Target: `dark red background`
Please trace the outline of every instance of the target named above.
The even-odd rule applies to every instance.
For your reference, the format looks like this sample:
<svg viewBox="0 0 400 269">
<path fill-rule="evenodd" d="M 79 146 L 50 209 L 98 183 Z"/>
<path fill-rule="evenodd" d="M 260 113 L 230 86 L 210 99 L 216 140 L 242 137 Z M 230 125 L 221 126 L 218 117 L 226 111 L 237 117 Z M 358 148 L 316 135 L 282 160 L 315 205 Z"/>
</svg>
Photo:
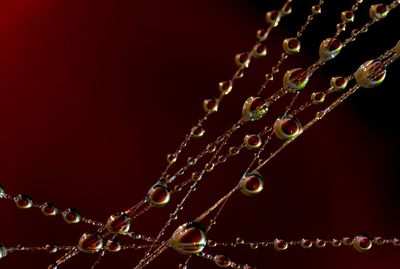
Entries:
<svg viewBox="0 0 400 269">
<path fill-rule="evenodd" d="M 38 1 L 0 1 L 0 146 L 0 183 L 11 193 L 27 193 L 38 201 L 52 201 L 62 208 L 75 207 L 85 216 L 105 221 L 110 213 L 128 207 L 142 198 L 166 165 L 165 155 L 173 151 L 192 125 L 202 115 L 201 100 L 217 95 L 217 83 L 230 77 L 234 70 L 233 55 L 249 49 L 255 41 L 255 30 L 265 27 L 264 14 L 266 10 L 279 7 L 284 1 L 230 0 L 191 2 L 179 0 L 159 1 Z M 262 171 L 266 180 L 265 192 L 252 199 L 236 193 L 210 236 L 220 241 L 234 240 L 237 235 L 250 240 L 270 240 L 280 236 L 295 240 L 304 236 L 329 238 L 366 232 L 372 236 L 399 237 L 399 173 L 397 168 L 400 130 L 398 126 L 398 83 L 399 63 L 390 66 L 385 84 L 377 89 L 361 90 L 281 154 Z M 399 249 L 386 246 L 374 248 L 368 255 L 348 248 L 303 250 L 297 247 L 278 254 L 272 249 L 205 249 L 213 254 L 223 251 L 239 262 L 253 264 L 260 268 L 399 268 Z M 207 134 L 203 141 L 195 142 L 188 156 L 194 155 L 204 145 L 240 117 L 240 107 L 247 96 L 254 94 L 263 80 L 263 75 L 277 58 L 282 37 L 294 35 L 299 23 L 304 21 L 310 5 L 318 1 L 294 1 L 294 14 L 286 18 L 268 42 L 269 56 L 256 62 L 250 73 L 224 102 L 219 113 L 206 124 Z M 0 201 L 0 241 L 7 246 L 23 245 L 34 246 L 54 242 L 61 245 L 75 245 L 81 234 L 91 228 L 83 224 L 75 226 L 66 224 L 60 219 L 44 218 L 38 210 L 20 211 L 9 201 Z M 318 81 L 303 94 L 308 97 L 312 88 L 324 89 L 331 75 L 346 75 L 356 69 L 359 64 L 393 46 L 400 37 L 398 31 L 389 29 L 399 23 L 400 12 L 396 11 L 384 22 L 359 39 L 316 75 Z M 196 216 L 236 184 L 251 155 L 245 151 L 242 157 L 227 163 L 205 178 L 175 226 Z M 340 14 L 338 5 L 348 8 L 350 4 L 328 1 L 325 17 L 318 18 L 305 36 L 304 53 L 287 64 L 286 68 L 304 66 L 316 60 L 319 42 L 333 33 Z M 0 264 L 0 268 L 45 268 L 59 256 L 45 253 L 21 253 L 7 256 Z M 153 210 L 133 224 L 133 230 L 144 233 L 151 233 L 160 228 L 172 206 Z M 117 255 L 107 255 L 98 268 L 133 268 L 143 253 L 128 251 Z M 148 268 L 176 268 L 185 258 L 170 250 Z M 95 257 L 90 255 L 80 255 L 62 268 L 89 268 Z M 210 262 L 195 257 L 191 268 L 214 267 Z M 232 139 L 238 142 L 246 132 L 257 131 L 256 124 Z M 367 7 L 357 19 L 366 19 Z"/>
</svg>

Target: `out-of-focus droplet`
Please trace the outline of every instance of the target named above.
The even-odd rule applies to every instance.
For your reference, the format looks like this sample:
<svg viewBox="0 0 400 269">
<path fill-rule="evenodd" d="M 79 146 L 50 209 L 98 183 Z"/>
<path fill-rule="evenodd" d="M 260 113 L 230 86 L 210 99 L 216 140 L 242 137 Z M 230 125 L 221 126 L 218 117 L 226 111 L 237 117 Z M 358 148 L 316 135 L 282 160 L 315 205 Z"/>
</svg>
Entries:
<svg viewBox="0 0 400 269">
<path fill-rule="evenodd" d="M 42 213 L 46 216 L 56 216 L 58 214 L 58 210 L 56 206 L 54 204 L 50 203 L 46 203 L 42 205 L 41 208 Z"/>
<path fill-rule="evenodd" d="M 32 199 L 28 196 L 23 194 L 18 194 L 20 195 L 15 196 L 14 199 L 16 206 L 21 209 L 28 209 L 32 207 L 33 203 Z"/>
<path fill-rule="evenodd" d="M 72 208 L 68 208 L 62 212 L 63 219 L 69 224 L 75 224 L 80 222 L 81 218 L 81 217 L 78 211 Z"/>
</svg>

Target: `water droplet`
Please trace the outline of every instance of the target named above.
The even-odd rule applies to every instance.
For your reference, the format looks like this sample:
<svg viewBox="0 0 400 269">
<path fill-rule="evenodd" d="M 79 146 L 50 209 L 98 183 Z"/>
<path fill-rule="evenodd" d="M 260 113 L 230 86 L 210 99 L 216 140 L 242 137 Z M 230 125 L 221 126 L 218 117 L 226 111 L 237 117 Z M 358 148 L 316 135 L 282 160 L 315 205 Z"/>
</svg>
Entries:
<svg viewBox="0 0 400 269">
<path fill-rule="evenodd" d="M 255 45 L 252 50 L 253 55 L 258 58 L 261 57 L 263 57 L 267 55 L 267 49 L 265 45 L 261 43 L 259 43 Z"/>
<path fill-rule="evenodd" d="M 207 242 L 206 235 L 203 229 L 199 223 L 195 222 L 190 222 L 180 226 L 173 234 L 169 242 L 170 246 L 178 252 L 182 254 L 190 255 L 195 254 L 202 252 Z"/>
<path fill-rule="evenodd" d="M 106 243 L 106 249 L 110 252 L 117 252 L 121 250 L 122 249 L 122 245 L 120 243 L 117 238 L 112 238 L 114 239 L 109 239 Z"/>
<path fill-rule="evenodd" d="M 294 38 L 288 38 L 283 41 L 283 49 L 285 52 L 285 53 L 289 55 L 293 55 L 299 53 L 301 48 L 301 45 L 298 39 Z"/>
<path fill-rule="evenodd" d="M 250 242 L 250 248 L 253 249 L 258 249 L 259 246 L 258 243 L 256 243 L 252 242 L 251 244 Z"/>
<path fill-rule="evenodd" d="M 288 248 L 288 244 L 286 240 L 282 239 L 275 239 L 273 243 L 273 245 L 275 249 L 275 250 L 279 251 L 283 251 L 287 249 Z"/>
<path fill-rule="evenodd" d="M 217 111 L 218 109 L 218 103 L 216 99 L 205 99 L 203 103 L 203 108 L 206 113 L 213 113 Z"/>
<path fill-rule="evenodd" d="M 333 247 L 337 247 L 341 246 L 342 243 L 341 240 L 337 239 L 333 239 L 331 243 L 331 244 Z"/>
<path fill-rule="evenodd" d="M 205 131 L 202 125 L 197 125 L 193 127 L 192 126 L 191 132 L 191 136 L 195 138 L 199 138 L 203 136 L 205 132 Z"/>
<path fill-rule="evenodd" d="M 242 113 L 242 119 L 245 121 L 253 121 L 258 120 L 264 117 L 268 111 L 269 105 L 268 101 L 264 98 L 260 96 L 255 96 L 257 97 L 249 97 L 245 102 L 243 106 Z"/>
<path fill-rule="evenodd" d="M 355 21 L 354 20 L 354 15 L 353 11 L 344 11 L 341 13 L 341 17 L 343 21 L 347 23 Z"/>
<path fill-rule="evenodd" d="M 224 255 L 218 254 L 214 256 L 213 260 L 216 265 L 220 267 L 225 268 L 229 267 L 231 263 L 230 259 L 226 256 Z"/>
<path fill-rule="evenodd" d="M 370 7 L 369 14 L 371 19 L 375 20 L 379 20 L 387 16 L 389 11 L 388 6 L 384 4 L 375 4 Z"/>
<path fill-rule="evenodd" d="M 332 77 L 332 79 L 330 81 L 330 86 L 332 87 L 336 90 L 342 90 L 346 88 L 348 83 L 348 80 L 346 78 L 342 77 L 338 76 L 340 77 Z"/>
<path fill-rule="evenodd" d="M 297 69 L 293 69 L 286 72 L 283 79 L 283 86 L 286 91 L 291 92 L 297 92 L 303 89 L 307 84 L 309 80 L 309 76 L 306 70 L 305 70 L 301 68 L 295 68 Z"/>
<path fill-rule="evenodd" d="M 171 195 L 171 190 L 166 184 L 159 182 L 158 181 L 148 192 L 146 198 L 147 203 L 155 207 L 162 207 L 166 205 L 170 201 Z"/>
<path fill-rule="evenodd" d="M 131 219 L 128 215 L 123 212 L 119 212 L 114 214 L 110 216 L 106 224 L 106 227 L 109 232 L 115 234 L 126 234 L 129 230 L 131 226 Z"/>
<path fill-rule="evenodd" d="M 20 194 L 16 196 L 15 195 L 14 199 L 16 206 L 21 209 L 27 209 L 31 208 L 33 204 L 32 200 L 29 196 L 22 194 Z"/>
<path fill-rule="evenodd" d="M 303 238 L 300 243 L 301 247 L 305 249 L 311 248 L 313 244 L 313 241 L 305 238 Z"/>
<path fill-rule="evenodd" d="M 326 38 L 321 44 L 319 49 L 319 53 L 320 59 L 325 60 L 330 60 L 336 57 L 340 52 L 342 48 L 342 45 L 340 41 L 334 38 Z"/>
<path fill-rule="evenodd" d="M 312 6 L 311 10 L 313 15 L 318 14 L 322 13 L 321 12 L 321 6 L 319 5 L 315 5 L 313 6 Z"/>
<path fill-rule="evenodd" d="M 252 171 L 254 172 L 249 173 L 242 177 L 239 184 L 240 191 L 244 194 L 248 196 L 254 196 L 260 193 L 263 189 L 264 183 L 262 177 L 260 173 L 256 171 Z"/>
<path fill-rule="evenodd" d="M 78 211 L 74 209 L 70 208 L 68 208 L 62 212 L 63 219 L 69 224 L 75 224 L 80 222 L 81 218 L 81 217 Z"/>
<path fill-rule="evenodd" d="M 283 6 L 281 10 L 281 15 L 284 16 L 289 15 L 292 11 L 292 6 L 290 2 L 286 2 Z"/>
<path fill-rule="evenodd" d="M 7 251 L 6 247 L 2 244 L 0 242 L 0 260 L 6 256 L 7 255 Z"/>
<path fill-rule="evenodd" d="M 281 14 L 280 11 L 274 10 L 266 13 L 266 19 L 267 23 L 268 23 L 274 27 L 278 26 L 279 23 L 281 18 Z"/>
<path fill-rule="evenodd" d="M 314 92 L 313 94 L 312 92 L 311 98 L 312 104 L 320 104 L 324 102 L 325 98 L 325 94 L 322 92 Z"/>
<path fill-rule="evenodd" d="M 49 253 L 56 253 L 58 250 L 58 246 L 54 244 L 47 244 L 45 247 L 46 251 Z"/>
<path fill-rule="evenodd" d="M 176 162 L 177 158 L 176 154 L 168 154 L 167 157 L 167 162 L 170 164 L 172 164 Z"/>
<path fill-rule="evenodd" d="M 361 65 L 355 73 L 355 78 L 357 82 L 361 87 L 368 88 L 372 88 L 377 86 L 383 82 L 386 76 L 386 70 L 384 65 L 382 62 L 374 60 L 370 60 Z"/>
<path fill-rule="evenodd" d="M 262 144 L 262 139 L 260 135 L 256 134 L 249 134 L 244 137 L 244 142 L 247 148 L 251 150 L 259 148 Z"/>
<path fill-rule="evenodd" d="M 322 239 L 316 239 L 315 244 L 316 247 L 318 248 L 322 248 L 326 246 L 326 241 Z"/>
<path fill-rule="evenodd" d="M 0 199 L 4 198 L 6 195 L 6 193 L 4 188 L 1 184 L 0 187 Z"/>
<path fill-rule="evenodd" d="M 98 252 L 102 249 L 103 245 L 103 239 L 99 232 L 89 232 L 88 233 L 84 233 L 79 240 L 78 247 L 79 250 L 85 253 L 94 253 Z"/>
<path fill-rule="evenodd" d="M 58 214 L 58 210 L 56 206 L 54 204 L 50 203 L 45 203 L 40 207 L 42 212 L 45 216 L 56 216 Z"/>
<path fill-rule="evenodd" d="M 367 235 L 359 235 L 354 238 L 354 240 L 353 245 L 356 250 L 360 252 L 365 252 L 371 249 L 372 245 L 372 242 Z"/>
<path fill-rule="evenodd" d="M 278 118 L 275 122 L 273 128 L 275 134 L 277 138 L 285 140 L 288 139 L 292 139 L 299 135 L 302 131 L 302 127 L 300 123 L 295 117 L 291 115 L 288 115 L 282 118 Z"/>
<path fill-rule="evenodd" d="M 239 154 L 241 148 L 239 147 L 230 147 L 228 151 L 229 153 L 229 155 L 234 156 L 238 154 Z"/>
<path fill-rule="evenodd" d="M 235 61 L 238 66 L 242 68 L 247 68 L 249 66 L 251 59 L 249 53 L 245 52 L 244 53 L 240 53 L 235 56 Z"/>
<path fill-rule="evenodd" d="M 219 88 L 220 92 L 224 94 L 225 95 L 229 94 L 231 91 L 233 86 L 233 82 L 230 80 L 228 81 L 224 81 L 219 83 Z"/>
</svg>

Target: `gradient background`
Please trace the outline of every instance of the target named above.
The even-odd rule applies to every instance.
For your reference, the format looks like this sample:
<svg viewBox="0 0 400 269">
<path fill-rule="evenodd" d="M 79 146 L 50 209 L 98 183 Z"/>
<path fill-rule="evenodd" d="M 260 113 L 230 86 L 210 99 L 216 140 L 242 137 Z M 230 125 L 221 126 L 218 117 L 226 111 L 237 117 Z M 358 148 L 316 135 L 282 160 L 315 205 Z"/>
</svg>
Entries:
<svg viewBox="0 0 400 269">
<path fill-rule="evenodd" d="M 232 56 L 254 45 L 256 29 L 265 27 L 264 11 L 282 6 L 283 1 L 239 0 L 207 0 L 196 2 L 179 0 L 159 1 L 91 1 L 9 0 L 0 2 L 0 146 L 0 182 L 9 193 L 28 193 L 37 201 L 52 201 L 62 208 L 75 207 L 85 216 L 105 221 L 110 213 L 130 206 L 143 197 L 165 166 L 165 155 L 173 151 L 192 125 L 202 114 L 202 99 L 217 96 L 217 82 L 230 78 L 235 69 Z M 353 236 L 361 232 L 388 237 L 399 236 L 400 189 L 398 163 L 399 138 L 398 109 L 398 85 L 396 81 L 400 68 L 398 63 L 390 67 L 384 85 L 375 89 L 361 90 L 284 151 L 262 171 L 266 180 L 265 191 L 254 199 L 235 194 L 209 236 L 220 241 L 233 240 L 238 236 L 251 240 L 272 240 L 280 235 L 292 241 L 302 238 Z M 237 262 L 254 264 L 259 268 L 398 268 L 400 261 L 399 249 L 386 246 L 375 248 L 367 254 L 346 248 L 304 249 L 295 247 L 284 253 L 277 253 L 272 249 L 205 249 L 212 253 L 228 253 Z M 294 14 L 286 18 L 268 42 L 269 56 L 255 62 L 249 73 L 223 103 L 221 109 L 206 125 L 207 133 L 203 141 L 193 143 L 192 154 L 240 117 L 240 107 L 247 96 L 254 94 L 263 80 L 263 75 L 276 60 L 283 36 L 293 36 L 300 22 L 304 21 L 312 1 L 294 1 Z M 20 211 L 9 201 L 0 201 L 0 241 L 7 246 L 24 245 L 35 246 L 53 242 L 59 245 L 75 244 L 82 233 L 91 228 L 86 225 L 67 225 L 59 218 L 46 218 L 36 210 Z M 398 26 L 400 14 L 397 10 L 384 22 L 363 36 L 318 73 L 303 97 L 307 98 L 313 89 L 324 89 L 332 75 L 346 75 L 356 69 L 359 64 L 393 46 L 400 37 L 399 31 L 390 27 Z M 174 227 L 195 217 L 236 184 L 252 155 L 245 151 L 240 159 L 235 158 L 206 177 Z M 329 1 L 325 9 L 330 15 L 316 19 L 311 30 L 306 32 L 301 56 L 293 58 L 286 67 L 303 67 L 316 60 L 319 42 L 333 33 L 340 14 L 338 6 L 350 7 L 349 1 Z M 21 253 L 7 256 L 0 264 L 1 269 L 32 268 L 45 268 L 61 254 Z M 172 207 L 172 203 L 165 209 L 153 210 L 133 224 L 133 230 L 144 233 L 151 233 L 160 228 Z M 115 255 L 107 254 L 98 268 L 133 268 L 143 253 L 128 251 Z M 170 250 L 148 268 L 174 268 L 186 258 Z M 92 255 L 79 255 L 62 268 L 89 268 L 96 257 Z M 213 268 L 214 264 L 196 257 L 190 268 Z M 255 123 L 234 137 L 232 141 L 240 141 L 245 133 L 260 130 Z M 358 18 L 365 22 L 366 8 Z M 374 1 L 365 1 L 368 7 Z"/>
</svg>

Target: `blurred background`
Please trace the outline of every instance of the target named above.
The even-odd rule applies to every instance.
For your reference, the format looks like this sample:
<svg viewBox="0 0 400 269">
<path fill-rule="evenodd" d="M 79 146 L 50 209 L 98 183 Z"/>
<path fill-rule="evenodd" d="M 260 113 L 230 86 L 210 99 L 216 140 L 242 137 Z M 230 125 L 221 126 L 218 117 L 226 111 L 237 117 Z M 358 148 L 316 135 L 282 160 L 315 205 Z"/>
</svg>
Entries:
<svg viewBox="0 0 400 269">
<path fill-rule="evenodd" d="M 250 50 L 256 40 L 255 34 L 258 29 L 266 28 L 265 11 L 282 7 L 284 1 L 238 0 L 207 0 L 196 2 L 179 0 L 159 1 L 95 1 L 5 0 L 0 2 L 0 178 L 0 182 L 10 194 L 27 193 L 37 202 L 53 201 L 61 209 L 73 207 L 89 218 L 105 221 L 111 213 L 128 208 L 144 197 L 166 166 L 165 155 L 173 152 L 195 122 L 203 115 L 202 100 L 218 95 L 218 82 L 229 79 L 235 70 L 234 57 L 236 53 Z M 281 153 L 261 171 L 265 179 L 265 189 L 258 197 L 250 198 L 238 193 L 232 197 L 209 237 L 219 241 L 233 241 L 238 236 L 253 241 L 272 240 L 278 236 L 297 241 L 303 237 L 332 238 L 367 233 L 372 236 L 399 237 L 400 186 L 398 164 L 400 126 L 398 122 L 398 88 L 399 62 L 389 67 L 387 77 L 382 86 L 372 89 L 362 89 Z M 254 265 L 258 268 L 365 268 L 398 268 L 400 257 L 398 247 L 374 247 L 369 253 L 358 253 L 352 248 L 303 249 L 294 246 L 284 253 L 278 253 L 271 248 L 252 250 L 245 248 L 228 249 L 206 248 L 206 252 L 229 254 L 233 260 Z M 240 117 L 242 104 L 247 97 L 255 94 L 264 80 L 264 76 L 279 57 L 283 38 L 293 36 L 307 17 L 310 7 L 319 1 L 293 1 L 293 14 L 284 18 L 267 42 L 268 56 L 256 61 L 222 104 L 219 112 L 207 121 L 205 138 L 193 143 L 173 171 L 189 156 L 193 156 Z M 0 242 L 7 246 L 42 246 L 51 242 L 61 245 L 75 245 L 82 233 L 92 229 L 85 224 L 68 225 L 60 218 L 46 218 L 37 210 L 19 211 L 11 201 L 0 200 Z M 366 34 L 361 36 L 337 57 L 318 72 L 302 96 L 306 100 L 312 92 L 328 88 L 330 76 L 350 74 L 362 63 L 392 47 L 400 38 L 399 25 L 400 11 L 396 10 Z M 243 152 L 205 177 L 178 220 L 169 231 L 197 216 L 236 184 L 252 156 L 252 152 Z M 349 9 L 353 1 L 326 1 L 322 16 L 318 16 L 305 33 L 302 53 L 287 62 L 283 68 L 305 67 L 317 60 L 319 43 L 324 39 L 333 35 L 342 10 Z M 0 261 L 1 269 L 32 268 L 45 268 L 61 255 L 44 253 L 13 253 Z M 152 210 L 133 223 L 133 230 L 146 234 L 153 234 L 161 227 L 181 195 L 176 195 L 166 208 Z M 127 251 L 117 254 L 107 254 L 98 268 L 133 268 L 144 253 L 140 251 Z M 147 268 L 175 268 L 187 258 L 169 249 Z M 81 254 L 61 268 L 90 268 L 97 255 Z M 231 139 L 233 144 L 238 144 L 246 133 L 259 131 L 262 125 L 273 123 L 273 117 L 257 124 L 250 124 Z M 364 1 L 353 26 L 361 25 L 368 20 L 368 7 L 376 1 Z M 211 262 L 194 257 L 189 268 L 216 267 Z M 277 86 L 272 86 L 264 94 L 268 97 Z"/>
</svg>

